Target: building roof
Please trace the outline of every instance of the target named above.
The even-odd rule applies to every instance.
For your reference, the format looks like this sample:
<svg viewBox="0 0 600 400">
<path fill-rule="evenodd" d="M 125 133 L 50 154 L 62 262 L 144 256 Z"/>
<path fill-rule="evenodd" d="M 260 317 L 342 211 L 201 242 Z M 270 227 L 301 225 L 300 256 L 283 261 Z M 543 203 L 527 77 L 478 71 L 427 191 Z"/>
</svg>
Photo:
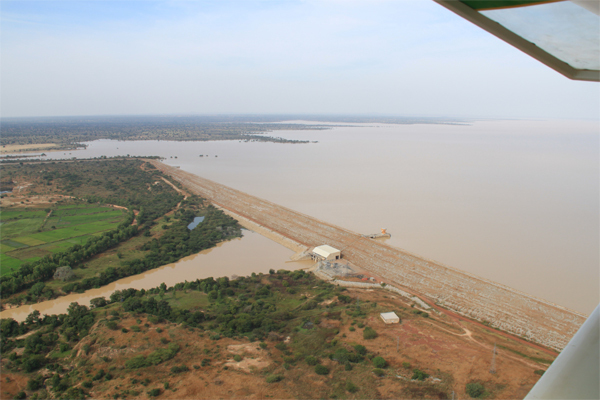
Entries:
<svg viewBox="0 0 600 400">
<path fill-rule="evenodd" d="M 399 317 L 394 313 L 396 312 L 388 312 L 384 313 L 381 313 L 380 315 L 382 318 L 387 320 L 392 319 L 399 319 Z"/>
<path fill-rule="evenodd" d="M 332 247 L 328 245 L 323 245 L 313 248 L 313 252 L 317 254 L 327 258 L 330 254 L 340 253 L 341 251 Z"/>
</svg>

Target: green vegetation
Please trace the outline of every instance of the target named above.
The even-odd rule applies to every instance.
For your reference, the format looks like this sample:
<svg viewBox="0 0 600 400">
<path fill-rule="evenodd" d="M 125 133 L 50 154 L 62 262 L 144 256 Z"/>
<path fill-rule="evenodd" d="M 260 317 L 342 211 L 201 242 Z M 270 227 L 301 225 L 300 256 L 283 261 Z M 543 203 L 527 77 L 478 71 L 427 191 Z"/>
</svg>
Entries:
<svg viewBox="0 0 600 400">
<path fill-rule="evenodd" d="M 423 381 L 429 377 L 430 375 L 418 369 L 414 369 L 413 371 L 413 375 L 411 379 L 416 380 Z"/>
<path fill-rule="evenodd" d="M 79 292 L 102 286 L 119 279 L 146 271 L 214 246 L 221 241 L 242 235 L 235 220 L 211 206 L 206 206 L 201 198 L 192 195 L 184 202 L 182 196 L 163 180 L 162 173 L 140 160 L 112 160 L 41 164 L 10 165 L 4 168 L 6 175 L 17 180 L 30 176 L 32 194 L 49 194 L 66 191 L 77 199 L 68 204 L 57 204 L 48 209 L 4 209 L 1 218 L 11 226 L 11 236 L 2 241 L 2 255 L 1 297 L 14 304 L 38 301 L 64 293 Z M 193 218 L 200 215 L 205 217 L 204 222 L 190 232 L 187 227 Z M 102 204 L 112 204 L 128 208 L 128 212 L 107 207 Z M 157 230 L 161 220 L 167 222 L 167 230 Z M 179 202 L 180 206 L 172 216 L 165 215 L 175 209 Z M 20 263 L 15 254 L 28 262 Z M 140 211 L 135 218 L 133 210 Z"/>
<path fill-rule="evenodd" d="M 18 323 L 11 319 L 3 319 L 0 324 L 1 350 L 5 372 L 24 375 L 30 383 L 28 395 L 42 397 L 44 390 L 50 391 L 53 398 L 88 397 L 91 388 L 97 396 L 110 386 L 121 397 L 134 397 L 160 385 L 161 390 L 177 390 L 178 375 L 205 373 L 229 374 L 234 367 L 224 368 L 223 362 L 232 358 L 238 362 L 256 357 L 270 359 L 269 367 L 249 373 L 270 384 L 285 380 L 285 388 L 293 387 L 294 397 L 342 398 L 357 393 L 363 398 L 376 398 L 379 379 L 373 376 L 385 377 L 388 362 L 363 344 L 354 342 L 340 334 L 340 329 L 358 318 L 353 314 L 375 315 L 381 310 L 366 303 L 361 306 L 347 308 L 348 303 L 325 301 L 335 299 L 343 290 L 304 271 L 280 271 L 269 274 L 256 274 L 231 280 L 226 277 L 201 279 L 168 287 L 164 284 L 149 290 L 127 289 L 115 292 L 108 299 L 94 298 L 92 308 L 73 304 L 66 315 L 48 316 L 32 313 L 25 321 Z M 230 343 L 251 343 L 251 348 L 259 352 L 232 354 L 227 349 Z M 39 384 L 41 371 L 51 370 L 51 381 L 45 381 L 46 389 Z M 310 383 L 316 380 L 321 382 L 318 395 Z M 35 332 L 25 339 L 15 339 L 30 332 Z M 437 383 L 437 393 L 445 394 Z M 417 384 L 427 388 L 428 382 Z"/>
<path fill-rule="evenodd" d="M 352 393 L 356 393 L 359 389 L 353 382 L 349 381 L 347 381 L 345 387 L 348 392 Z"/>
<path fill-rule="evenodd" d="M 372 362 L 375 367 L 378 368 L 386 368 L 388 364 L 387 361 L 382 357 L 378 356 L 374 358 L 373 358 Z"/>
<path fill-rule="evenodd" d="M 372 328 L 368 326 L 363 330 L 363 338 L 367 340 L 371 340 L 377 338 L 378 336 L 377 332 Z"/>
<path fill-rule="evenodd" d="M 466 393 L 472 398 L 481 398 L 485 393 L 485 387 L 479 382 L 471 382 L 466 385 Z"/>
<path fill-rule="evenodd" d="M 0 250 L 2 257 L 2 266 L 1 275 L 7 275 L 18 269 L 22 264 L 34 262 L 47 255 L 58 253 L 76 245 L 82 245 L 99 233 L 117 228 L 126 218 L 126 212 L 109 207 L 100 207 L 88 205 L 74 204 L 70 205 L 57 206 L 47 211 L 34 208 L 12 208 L 7 211 L 3 210 L 0 214 L 0 221 L 2 225 L 2 240 Z"/>
<path fill-rule="evenodd" d="M 314 370 L 316 374 L 321 375 L 325 375 L 329 374 L 329 369 L 321 364 L 319 364 L 315 366 Z"/>
<path fill-rule="evenodd" d="M 273 383 L 281 381 L 284 379 L 283 375 L 278 374 L 274 374 L 272 375 L 268 375 L 266 378 L 266 382 L 269 383 Z"/>
</svg>

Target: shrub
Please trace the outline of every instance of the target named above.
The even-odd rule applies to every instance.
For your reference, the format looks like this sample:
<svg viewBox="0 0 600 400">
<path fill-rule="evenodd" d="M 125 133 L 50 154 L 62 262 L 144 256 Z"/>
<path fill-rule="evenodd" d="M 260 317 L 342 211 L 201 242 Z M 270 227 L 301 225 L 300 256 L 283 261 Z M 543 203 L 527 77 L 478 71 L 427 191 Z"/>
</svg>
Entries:
<svg viewBox="0 0 600 400">
<path fill-rule="evenodd" d="M 266 377 L 266 382 L 269 383 L 273 383 L 278 382 L 284 379 L 284 378 L 282 375 L 278 374 L 274 374 Z"/>
<path fill-rule="evenodd" d="M 375 368 L 373 371 L 373 372 L 376 376 L 381 377 L 385 375 L 383 374 L 385 374 L 383 370 L 378 368 Z"/>
<path fill-rule="evenodd" d="M 350 363 L 346 363 L 345 366 L 345 370 L 347 371 L 351 371 L 353 368 L 351 364 Z"/>
<path fill-rule="evenodd" d="M 111 329 L 112 330 L 117 330 L 118 327 L 116 322 L 114 321 L 108 321 L 106 324 L 107 328 Z"/>
<path fill-rule="evenodd" d="M 414 369 L 413 371 L 413 375 L 411 379 L 416 380 L 423 381 L 430 376 L 426 373 L 418 369 Z"/>
<path fill-rule="evenodd" d="M 160 395 L 161 391 L 160 389 L 156 388 L 147 392 L 150 397 L 155 397 L 159 395 Z"/>
<path fill-rule="evenodd" d="M 102 369 L 100 369 L 92 379 L 95 381 L 99 380 L 103 378 L 105 374 L 105 371 Z"/>
<path fill-rule="evenodd" d="M 341 303 L 345 303 L 346 304 L 351 302 L 352 300 L 349 296 L 343 295 L 338 295 L 338 299 Z"/>
<path fill-rule="evenodd" d="M 43 386 L 44 378 L 43 376 L 39 375 L 37 376 L 32 378 L 28 381 L 27 385 L 27 389 L 32 391 L 36 391 L 37 390 Z"/>
<path fill-rule="evenodd" d="M 472 398 L 478 398 L 482 396 L 485 392 L 485 388 L 484 387 L 481 383 L 477 382 L 471 382 L 466 385 L 466 393 Z"/>
<path fill-rule="evenodd" d="M 543 375 L 545 371 L 546 370 L 537 369 L 539 370 L 535 370 L 534 373 L 539 375 Z"/>
<path fill-rule="evenodd" d="M 317 373 L 319 375 L 325 375 L 329 374 L 329 369 L 321 364 L 319 364 L 315 366 L 315 373 Z"/>
<path fill-rule="evenodd" d="M 350 326 L 349 329 L 349 331 L 354 332 L 356 329 L 355 330 L 354 326 Z"/>
<path fill-rule="evenodd" d="M 131 330 L 134 332 L 140 332 L 140 327 L 136 325 L 132 325 L 134 326 L 131 326 Z"/>
<path fill-rule="evenodd" d="M 385 368 L 387 367 L 387 363 L 385 359 L 379 356 L 376 356 L 372 361 L 374 366 L 378 368 Z"/>
<path fill-rule="evenodd" d="M 344 348 L 338 348 L 333 355 L 332 359 L 336 361 L 341 364 L 346 364 L 349 360 L 349 352 Z"/>
<path fill-rule="evenodd" d="M 19 400 L 22 399 L 26 399 L 27 396 L 25 392 L 23 391 L 21 391 L 17 393 L 14 398 Z"/>
<path fill-rule="evenodd" d="M 346 390 L 351 393 L 354 393 L 358 391 L 358 387 L 353 383 L 351 381 L 347 381 L 346 384 Z"/>
<path fill-rule="evenodd" d="M 372 328 L 367 326 L 364 330 L 363 333 L 363 337 L 365 340 L 369 340 L 377 338 L 378 336 L 377 332 Z"/>
<path fill-rule="evenodd" d="M 408 362 L 403 362 L 402 365 L 403 368 L 409 369 L 411 368 L 411 364 Z"/>
<path fill-rule="evenodd" d="M 164 382 L 163 386 L 165 390 L 169 388 L 169 384 L 168 382 Z"/>
<path fill-rule="evenodd" d="M 354 349 L 356 352 L 357 353 L 364 356 L 367 352 L 367 350 L 365 346 L 357 344 L 358 345 L 354 345 Z"/>
<path fill-rule="evenodd" d="M 189 371 L 189 368 L 183 364 L 179 366 L 174 366 L 171 368 L 171 372 L 174 373 L 178 373 L 185 372 Z"/>
<path fill-rule="evenodd" d="M 84 381 L 82 384 L 83 387 L 89 389 L 93 387 L 93 383 L 90 381 Z"/>
<path fill-rule="evenodd" d="M 312 356 L 308 355 L 310 356 L 306 356 L 305 359 L 306 363 L 311 366 L 314 366 L 318 364 L 318 360 L 316 357 Z"/>
<path fill-rule="evenodd" d="M 234 354 L 234 359 L 237 363 L 238 362 L 242 361 L 242 357 L 240 355 L 236 354 L 235 356 Z"/>
<path fill-rule="evenodd" d="M 262 342 L 259 344 L 260 348 L 265 349 L 267 348 L 267 344 L 264 342 Z"/>
<path fill-rule="evenodd" d="M 287 348 L 286 344 L 284 342 L 280 342 L 275 345 L 275 348 L 281 351 L 285 351 Z"/>
<path fill-rule="evenodd" d="M 123 328 L 120 330 L 124 333 L 128 333 L 130 331 L 128 329 L 124 328 Z"/>
<path fill-rule="evenodd" d="M 148 365 L 144 356 L 137 356 L 130 359 L 125 362 L 125 364 L 126 368 L 131 369 L 135 369 L 142 368 L 148 366 Z"/>
<path fill-rule="evenodd" d="M 160 340 L 162 344 L 168 344 L 169 342 L 166 338 L 162 337 Z"/>
</svg>

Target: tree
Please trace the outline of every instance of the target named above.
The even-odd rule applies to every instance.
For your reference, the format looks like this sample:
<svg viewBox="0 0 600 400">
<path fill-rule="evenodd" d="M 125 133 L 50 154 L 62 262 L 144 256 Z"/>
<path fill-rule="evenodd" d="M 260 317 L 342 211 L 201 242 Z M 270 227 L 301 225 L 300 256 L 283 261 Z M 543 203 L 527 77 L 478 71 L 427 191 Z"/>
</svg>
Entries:
<svg viewBox="0 0 600 400">
<path fill-rule="evenodd" d="M 378 356 L 374 358 L 373 357 L 372 363 L 373 361 L 373 365 L 377 368 L 385 368 L 387 367 L 387 363 L 385 359 L 379 356 Z"/>
<path fill-rule="evenodd" d="M 40 312 L 37 310 L 32 311 L 27 317 L 25 321 L 28 325 L 34 324 L 38 324 L 40 321 Z"/>
<path fill-rule="evenodd" d="M 74 273 L 71 268 L 71 267 L 67 266 L 63 266 L 63 267 L 58 268 L 55 272 L 53 276 L 54 279 L 59 280 L 65 281 L 69 280 L 74 277 Z"/>
<path fill-rule="evenodd" d="M 30 294 L 37 297 L 41 295 L 45 287 L 45 284 L 41 282 L 37 282 L 39 283 L 34 284 L 29 291 Z"/>
<path fill-rule="evenodd" d="M 91 299 L 90 302 L 91 308 L 96 308 L 103 307 L 108 304 L 106 299 L 103 297 L 99 297 L 97 298 Z"/>
</svg>

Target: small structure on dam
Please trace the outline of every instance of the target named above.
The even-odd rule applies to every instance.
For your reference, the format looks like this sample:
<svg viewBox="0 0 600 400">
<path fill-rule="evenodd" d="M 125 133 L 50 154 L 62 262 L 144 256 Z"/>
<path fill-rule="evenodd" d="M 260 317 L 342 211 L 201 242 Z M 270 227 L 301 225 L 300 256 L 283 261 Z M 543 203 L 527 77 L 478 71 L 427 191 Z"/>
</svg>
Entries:
<svg viewBox="0 0 600 400">
<path fill-rule="evenodd" d="M 313 259 L 320 260 L 336 260 L 341 259 L 341 251 L 332 247 L 328 245 L 320 245 L 322 246 L 315 247 L 312 252 Z"/>
</svg>

